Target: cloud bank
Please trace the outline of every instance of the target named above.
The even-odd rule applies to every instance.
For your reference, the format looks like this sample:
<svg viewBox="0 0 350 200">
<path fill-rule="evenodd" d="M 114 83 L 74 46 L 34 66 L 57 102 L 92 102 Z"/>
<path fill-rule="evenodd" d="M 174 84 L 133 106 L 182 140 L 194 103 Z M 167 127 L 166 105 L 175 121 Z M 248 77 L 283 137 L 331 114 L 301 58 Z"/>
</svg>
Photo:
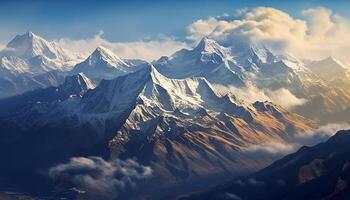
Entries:
<svg viewBox="0 0 350 200">
<path fill-rule="evenodd" d="M 303 133 L 299 133 L 293 136 L 288 143 L 277 143 L 279 142 L 271 143 L 264 143 L 257 145 L 253 145 L 244 150 L 244 151 L 250 155 L 257 156 L 264 156 L 268 155 L 277 157 L 278 158 L 290 153 L 294 152 L 298 149 L 303 146 L 312 146 L 325 141 L 335 134 L 337 131 L 350 128 L 350 124 L 343 123 L 341 124 L 330 124 L 323 126 L 319 127 L 317 130 Z"/>
<path fill-rule="evenodd" d="M 74 52 L 79 52 L 82 56 L 86 57 L 94 51 L 97 47 L 101 45 L 109 49 L 115 53 L 118 57 L 126 59 L 136 59 L 134 58 L 143 59 L 148 61 L 152 61 L 161 57 L 161 56 L 173 54 L 176 51 L 183 48 L 187 48 L 188 46 L 186 43 L 178 41 L 171 37 L 161 36 L 155 39 L 151 40 L 144 41 L 124 42 L 112 42 L 107 40 L 103 38 L 103 31 L 101 31 L 93 37 L 84 39 L 76 40 L 71 39 L 67 38 L 63 38 L 55 41 L 64 48 L 70 50 Z"/>
<path fill-rule="evenodd" d="M 350 47 L 350 26 L 348 21 L 330 10 L 322 7 L 307 9 L 302 11 L 300 19 L 294 18 L 287 13 L 277 9 L 266 7 L 259 7 L 250 10 L 244 9 L 237 12 L 235 16 L 231 17 L 226 16 L 222 17 L 210 17 L 207 19 L 201 19 L 196 21 L 189 26 L 187 39 L 198 42 L 204 36 L 208 36 L 218 41 L 224 45 L 231 45 L 237 43 L 237 41 L 245 41 L 263 43 L 276 52 L 288 52 L 300 58 L 315 59 L 321 59 L 328 56 L 334 56 L 349 62 L 350 54 L 348 50 Z"/>
<path fill-rule="evenodd" d="M 153 174 L 151 168 L 140 164 L 135 161 L 130 159 L 123 161 L 118 159 L 110 161 L 106 161 L 99 157 L 72 157 L 68 163 L 60 164 L 49 169 L 48 176 L 57 181 L 62 181 L 68 185 L 72 185 L 76 187 L 79 192 L 87 194 L 83 197 L 86 199 L 113 199 L 120 196 L 124 193 L 132 191 L 137 185 L 138 181 L 149 177 Z"/>
<path fill-rule="evenodd" d="M 238 10 L 231 16 L 226 14 L 216 17 L 210 17 L 206 19 L 200 19 L 194 22 L 187 27 L 187 40 L 196 43 L 206 35 L 216 40 L 223 45 L 233 45 L 243 41 L 249 42 L 262 43 L 277 53 L 283 52 L 287 52 L 299 58 L 311 59 L 313 60 L 322 59 L 329 56 L 333 56 L 350 63 L 350 53 L 348 50 L 350 47 L 350 26 L 348 21 L 330 10 L 322 7 L 313 8 L 302 10 L 300 18 L 296 18 L 283 11 L 274 8 L 266 7 L 259 7 L 251 9 L 242 9 Z M 56 40 L 62 47 L 69 49 L 75 52 L 79 52 L 86 56 L 92 52 L 96 47 L 102 45 L 108 48 L 122 58 L 138 58 L 150 61 L 157 59 L 162 56 L 172 54 L 176 51 L 183 48 L 189 48 L 192 44 L 176 40 L 175 38 L 167 36 L 160 36 L 151 40 L 144 40 L 129 42 L 113 42 L 109 41 L 103 37 L 103 31 L 92 37 L 76 40 L 68 38 L 64 38 Z"/>
<path fill-rule="evenodd" d="M 246 102 L 253 103 L 256 101 L 270 101 L 282 106 L 283 107 L 287 109 L 291 109 L 296 106 L 302 105 L 307 102 L 307 100 L 302 98 L 299 98 L 292 94 L 288 89 L 284 88 L 276 89 L 278 90 L 260 89 L 253 85 L 247 85 L 247 86 L 244 90 L 230 86 L 230 87 L 223 86 L 221 85 L 213 84 L 213 86 L 217 89 L 218 93 L 225 94 L 229 91 L 233 94 L 239 99 L 243 100 Z"/>
</svg>

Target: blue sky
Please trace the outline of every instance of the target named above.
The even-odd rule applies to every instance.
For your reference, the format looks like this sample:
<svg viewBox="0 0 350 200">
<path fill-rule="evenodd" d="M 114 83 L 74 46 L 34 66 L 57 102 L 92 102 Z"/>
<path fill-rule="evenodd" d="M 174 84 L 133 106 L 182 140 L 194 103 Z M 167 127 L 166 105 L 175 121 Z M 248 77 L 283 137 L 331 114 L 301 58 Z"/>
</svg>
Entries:
<svg viewBox="0 0 350 200">
<path fill-rule="evenodd" d="M 216 16 L 225 13 L 232 14 L 236 9 L 247 8 L 253 8 L 259 6 L 270 6 L 284 11 L 295 17 L 300 16 L 300 11 L 307 8 L 321 6 L 326 7 L 343 16 L 349 19 L 350 15 L 348 11 L 350 7 L 350 1 L 320 1 L 316 0 L 306 1 L 283 1 L 279 0 L 261 1 L 236 1 L 232 0 L 200 1 L 189 1 L 183 0 L 169 1 L 165 0 L 161 1 L 137 1 L 133 0 L 123 1 L 94 1 L 90 0 L 84 1 L 75 0 L 47 1 L 33 0 L 22 1 L 10 0 L 8 1 L 0 0 L 0 43 L 5 44 L 15 35 L 30 30 L 48 39 L 67 38 L 77 39 L 91 37 L 96 34 L 101 30 L 105 31 L 103 37 L 110 41 L 117 42 L 135 41 L 151 37 L 155 37 L 160 34 L 170 35 L 181 38 L 185 35 L 187 26 L 199 18 L 205 19 L 209 16 Z"/>
</svg>

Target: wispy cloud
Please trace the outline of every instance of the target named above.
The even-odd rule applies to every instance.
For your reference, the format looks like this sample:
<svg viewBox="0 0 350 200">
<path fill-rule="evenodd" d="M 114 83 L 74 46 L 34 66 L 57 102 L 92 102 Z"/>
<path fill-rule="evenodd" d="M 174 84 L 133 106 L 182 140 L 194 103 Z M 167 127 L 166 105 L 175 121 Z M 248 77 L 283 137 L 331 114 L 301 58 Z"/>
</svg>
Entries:
<svg viewBox="0 0 350 200">
<path fill-rule="evenodd" d="M 62 181 L 69 185 L 73 185 L 80 191 L 86 194 L 83 198 L 92 199 L 114 199 L 123 193 L 129 191 L 129 192 L 137 186 L 138 181 L 150 177 L 152 174 L 152 170 L 150 167 L 144 166 L 133 160 L 129 159 L 124 161 L 117 159 L 111 161 L 107 161 L 99 157 L 72 157 L 68 163 L 60 164 L 49 169 L 48 172 L 49 177 L 57 181 Z"/>
<path fill-rule="evenodd" d="M 228 199 L 235 200 L 242 200 L 240 197 L 232 193 L 225 193 L 225 197 Z"/>
<path fill-rule="evenodd" d="M 232 17 L 210 17 L 207 19 L 200 19 L 191 24 L 188 28 L 188 34 L 187 38 L 196 41 L 205 36 L 209 35 L 223 44 L 227 45 L 241 41 L 263 42 L 272 49 L 276 51 L 286 51 L 298 57 L 312 59 L 318 59 L 330 56 L 338 57 L 349 62 L 350 52 L 346 49 L 350 49 L 350 26 L 348 21 L 330 10 L 326 8 L 321 7 L 306 9 L 301 12 L 301 18 L 294 18 L 287 13 L 277 9 L 266 7 L 259 7 L 250 10 L 246 9 L 240 10 Z"/>
<path fill-rule="evenodd" d="M 159 36 L 154 39 L 129 42 L 112 42 L 102 37 L 105 32 L 101 31 L 91 38 L 81 39 L 75 40 L 68 38 L 62 38 L 55 41 L 65 48 L 81 54 L 86 57 L 98 46 L 102 45 L 114 52 L 118 57 L 123 58 L 134 59 L 132 58 L 144 59 L 148 61 L 152 61 L 161 57 L 161 56 L 173 54 L 176 51 L 183 48 L 187 48 L 189 46 L 184 42 L 178 41 L 172 37 L 164 36 Z"/>
</svg>

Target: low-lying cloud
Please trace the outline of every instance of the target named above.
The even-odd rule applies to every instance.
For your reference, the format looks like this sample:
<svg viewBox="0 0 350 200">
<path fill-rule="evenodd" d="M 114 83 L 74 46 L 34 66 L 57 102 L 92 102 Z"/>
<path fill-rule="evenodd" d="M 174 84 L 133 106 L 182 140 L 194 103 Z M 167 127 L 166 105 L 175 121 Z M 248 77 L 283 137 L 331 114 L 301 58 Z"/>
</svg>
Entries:
<svg viewBox="0 0 350 200">
<path fill-rule="evenodd" d="M 82 56 L 86 57 L 90 54 L 99 46 L 103 46 L 109 49 L 115 53 L 119 57 L 125 59 L 143 59 L 148 61 L 152 61 L 161 57 L 161 56 L 174 54 L 172 53 L 183 48 L 187 48 L 188 46 L 185 42 L 181 42 L 171 37 L 163 36 L 158 37 L 152 40 L 145 40 L 129 42 L 113 42 L 109 41 L 103 37 L 103 31 L 101 31 L 91 38 L 81 39 L 75 40 L 67 38 L 63 38 L 56 41 L 59 45 L 66 49 L 76 52 L 80 53 Z"/>
<path fill-rule="evenodd" d="M 231 17 L 227 16 L 223 17 L 210 17 L 207 19 L 200 19 L 191 24 L 188 28 L 188 34 L 187 39 L 197 42 L 204 36 L 208 36 L 218 41 L 224 45 L 231 45 L 241 41 L 263 43 L 276 52 L 288 52 L 300 58 L 315 59 L 320 59 L 330 56 L 334 56 L 349 62 L 350 54 L 348 50 L 350 47 L 350 26 L 348 21 L 330 10 L 326 8 L 320 7 L 303 10 L 300 18 L 295 18 L 283 11 L 274 8 L 266 7 L 259 7 L 249 10 L 245 9 L 241 10 Z"/>
<path fill-rule="evenodd" d="M 312 146 L 325 141 L 335 134 L 337 131 L 350 128 L 350 124 L 343 123 L 341 124 L 330 124 L 323 126 L 319 127 L 317 130 L 295 134 L 289 141 L 288 143 L 273 142 L 258 144 L 260 145 L 253 145 L 244 150 L 247 154 L 255 156 L 264 156 L 268 155 L 274 157 L 280 157 L 290 153 L 294 152 L 298 149 L 303 146 Z"/>
<path fill-rule="evenodd" d="M 269 96 L 273 102 L 274 102 L 280 105 L 285 108 L 290 109 L 296 106 L 302 105 L 308 100 L 301 98 L 299 98 L 294 95 L 288 90 L 284 88 L 280 88 L 280 89 L 273 91 L 267 91 L 267 96 Z"/>
<path fill-rule="evenodd" d="M 118 159 L 107 161 L 99 157 L 72 157 L 68 163 L 60 164 L 49 169 L 48 172 L 49 177 L 50 177 L 56 181 L 60 181 L 68 185 L 73 185 L 78 191 L 85 194 L 84 199 L 113 199 L 120 196 L 124 193 L 129 192 L 136 188 L 139 181 L 143 179 L 148 178 L 152 175 L 152 170 L 149 166 L 144 166 L 133 160 L 129 159 L 124 161 Z"/>
<path fill-rule="evenodd" d="M 232 86 L 227 87 L 222 85 L 215 85 L 214 83 L 214 86 L 218 92 L 219 93 L 224 94 L 228 93 L 235 94 L 236 97 L 249 103 L 252 103 L 256 101 L 270 101 L 282 106 L 283 107 L 287 109 L 291 109 L 295 107 L 295 106 L 299 106 L 304 104 L 308 101 L 307 100 L 302 98 L 299 98 L 292 94 L 288 89 L 282 88 L 275 90 L 264 89 L 260 89 L 253 85 L 249 85 L 244 88 L 244 89 L 232 87 Z"/>
</svg>

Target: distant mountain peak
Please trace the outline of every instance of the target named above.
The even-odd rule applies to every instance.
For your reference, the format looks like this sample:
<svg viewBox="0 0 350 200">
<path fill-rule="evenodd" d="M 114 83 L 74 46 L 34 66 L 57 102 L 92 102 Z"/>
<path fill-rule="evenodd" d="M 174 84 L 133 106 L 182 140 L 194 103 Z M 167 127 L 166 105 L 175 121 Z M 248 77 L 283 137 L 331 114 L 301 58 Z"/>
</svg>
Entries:
<svg viewBox="0 0 350 200">
<path fill-rule="evenodd" d="M 228 52 L 227 51 L 228 49 L 222 46 L 217 42 L 214 40 L 207 37 L 204 37 L 193 50 L 193 52 L 201 53 L 202 55 L 205 54 L 216 54 L 220 56 L 220 57 L 224 57 L 227 56 Z"/>
<path fill-rule="evenodd" d="M 201 50 L 202 51 L 213 51 L 218 48 L 221 48 L 221 46 L 214 40 L 207 37 L 204 37 L 198 44 L 196 48 L 197 49 Z"/>
<path fill-rule="evenodd" d="M 114 53 L 107 48 L 103 46 L 99 46 L 95 49 L 94 53 L 97 53 L 101 55 L 108 55 L 115 56 Z"/>
<path fill-rule="evenodd" d="M 39 36 L 30 31 L 29 31 L 21 35 L 16 35 L 7 45 L 5 49 L 1 52 L 1 56 L 14 56 L 26 60 L 32 59 L 35 57 L 42 57 L 42 63 L 40 64 L 47 65 L 48 69 L 55 68 L 54 66 L 61 68 L 64 65 L 69 65 L 69 62 L 74 62 L 78 57 L 77 55 L 62 48 L 58 44 L 54 42 L 50 42 Z"/>
<path fill-rule="evenodd" d="M 60 47 L 58 43 L 48 41 L 30 31 L 20 35 L 16 35 L 7 45 L 4 49 L 0 51 L 0 60 L 7 62 L 0 63 L 0 68 L 4 69 L 0 72 L 0 76 L 3 76 L 7 74 L 11 74 L 16 76 L 20 74 L 27 73 L 32 75 L 36 75 L 46 73 L 50 71 L 65 71 L 70 69 L 76 62 L 80 60 L 79 55 L 69 51 Z"/>
<path fill-rule="evenodd" d="M 8 48 L 21 48 L 25 47 L 28 48 L 32 48 L 38 43 L 42 43 L 42 45 L 47 44 L 45 45 L 49 45 L 49 42 L 37 35 L 32 32 L 29 31 L 21 35 L 16 35 L 7 45 Z"/>
<path fill-rule="evenodd" d="M 346 65 L 342 62 L 336 58 L 332 56 L 330 56 L 324 59 L 319 61 L 320 62 L 324 63 L 322 64 L 332 65 L 336 64 L 337 66 L 342 68 L 346 68 Z"/>
<path fill-rule="evenodd" d="M 103 46 L 99 46 L 93 51 L 89 57 L 82 62 L 77 64 L 73 69 L 72 72 L 76 73 L 80 72 L 84 72 L 87 76 L 93 80 L 98 82 L 104 79 L 110 80 L 115 78 L 119 76 L 125 75 L 131 72 L 134 72 L 148 65 L 147 63 L 139 60 L 124 60 L 115 55 L 112 51 Z"/>
<path fill-rule="evenodd" d="M 95 50 L 89 57 L 88 59 L 90 63 L 91 64 L 95 64 L 102 60 L 110 64 L 110 65 L 115 67 L 121 65 L 127 66 L 127 64 L 121 59 L 117 56 L 110 50 L 102 46 L 100 46 L 95 49 Z"/>
<path fill-rule="evenodd" d="M 26 32 L 25 34 L 16 36 L 7 44 L 7 48 L 13 52 L 16 56 L 27 59 L 35 56 L 42 55 L 52 59 L 56 57 L 55 53 L 49 42 L 31 32 Z"/>
</svg>

